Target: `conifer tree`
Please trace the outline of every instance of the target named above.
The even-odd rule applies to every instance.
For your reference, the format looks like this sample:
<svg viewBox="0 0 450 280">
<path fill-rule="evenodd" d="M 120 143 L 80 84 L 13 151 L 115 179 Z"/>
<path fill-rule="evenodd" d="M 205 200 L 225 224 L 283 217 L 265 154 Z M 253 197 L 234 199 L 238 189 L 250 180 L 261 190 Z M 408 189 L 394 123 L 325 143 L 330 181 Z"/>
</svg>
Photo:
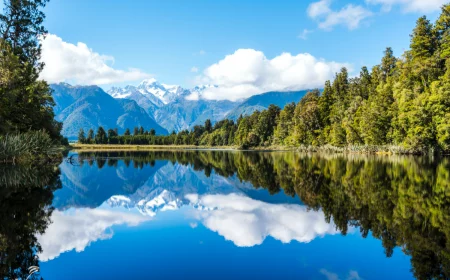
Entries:
<svg viewBox="0 0 450 280">
<path fill-rule="evenodd" d="M 85 133 L 83 129 L 84 128 L 80 128 L 78 135 L 78 142 L 82 144 L 85 144 L 86 142 Z"/>
<path fill-rule="evenodd" d="M 411 52 L 413 59 L 420 59 L 430 57 L 432 56 L 435 50 L 436 46 L 435 38 L 433 32 L 432 24 L 430 22 L 426 17 L 427 16 L 422 16 L 417 20 L 416 25 L 411 36 Z"/>
<path fill-rule="evenodd" d="M 88 144 L 92 144 L 94 142 L 95 134 L 94 136 L 94 131 L 95 130 L 91 129 L 88 131 L 88 135 L 86 141 Z"/>
<path fill-rule="evenodd" d="M 97 131 L 96 135 L 95 136 L 95 140 L 96 144 L 106 144 L 107 142 L 107 135 L 103 127 L 101 126 L 100 126 Z"/>
<path fill-rule="evenodd" d="M 60 133 L 62 124 L 54 120 L 54 114 L 53 109 L 54 103 L 51 93 L 51 89 L 45 81 L 39 80 L 39 75 L 44 65 L 40 60 L 41 54 L 41 47 L 39 39 L 47 33 L 42 24 L 45 16 L 41 10 L 49 0 L 6 0 L 3 11 L 0 15 L 0 47 L 2 51 L 0 55 L 0 96 L 2 97 L 0 107 L 0 134 L 10 132 L 25 132 L 30 130 L 46 130 L 52 138 L 62 140 Z"/>
</svg>

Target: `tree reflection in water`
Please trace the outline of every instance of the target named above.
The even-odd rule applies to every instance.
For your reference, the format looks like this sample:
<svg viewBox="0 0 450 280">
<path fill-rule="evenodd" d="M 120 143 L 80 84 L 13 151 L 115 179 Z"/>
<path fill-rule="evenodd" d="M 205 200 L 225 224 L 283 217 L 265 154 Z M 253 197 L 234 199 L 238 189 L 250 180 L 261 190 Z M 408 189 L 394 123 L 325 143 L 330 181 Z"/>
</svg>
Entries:
<svg viewBox="0 0 450 280">
<path fill-rule="evenodd" d="M 256 188 L 265 188 L 272 194 L 283 190 L 286 195 L 296 196 L 312 210 L 322 210 L 328 222 L 332 219 L 344 236 L 350 226 L 358 227 L 364 237 L 370 233 L 375 237 L 381 240 L 387 257 L 391 256 L 395 247 L 399 246 L 407 254 L 411 256 L 412 268 L 415 277 L 419 279 L 447 278 L 450 274 L 450 162 L 448 158 L 437 159 L 421 157 L 413 157 L 313 154 L 209 151 L 180 151 L 178 152 L 140 152 L 84 153 L 81 158 L 108 158 L 113 161 L 118 157 L 133 161 L 136 167 L 142 168 L 156 160 L 168 160 L 182 164 L 191 164 L 195 170 L 202 171 L 208 176 L 212 171 L 222 176 L 231 176 L 235 174 L 240 180 L 249 182 Z"/>
<path fill-rule="evenodd" d="M 387 256 L 392 256 L 394 247 L 400 247 L 411 259 L 413 273 L 417 279 L 444 279 L 450 276 L 450 162 L 448 158 L 435 159 L 422 157 L 303 154 L 297 153 L 279 153 L 208 151 L 157 151 L 151 152 L 129 152 L 79 153 L 79 165 L 87 164 L 96 168 L 113 167 L 120 161 L 139 169 L 154 166 L 156 161 L 166 160 L 183 165 L 190 165 L 194 170 L 203 172 L 208 176 L 213 172 L 225 177 L 236 176 L 242 181 L 250 182 L 255 188 L 263 188 L 272 194 L 282 191 L 288 196 L 297 196 L 312 211 L 323 211 L 327 222 L 333 221 L 344 236 L 350 227 L 357 227 L 365 238 L 369 233 L 381 240 Z M 59 187 L 58 170 L 53 168 L 21 168 L 1 167 L 0 174 L 1 194 L 0 198 L 1 274 L 17 277 L 30 266 L 38 264 L 35 255 L 40 248 L 35 236 L 43 232 L 48 225 L 51 212 L 52 192 Z"/>
<path fill-rule="evenodd" d="M 26 279 L 29 273 L 28 268 L 32 266 L 39 266 L 37 254 L 41 249 L 37 239 L 37 235 L 44 233 L 50 222 L 50 217 L 53 210 L 51 206 L 54 191 L 60 187 L 59 175 L 59 171 L 57 167 L 52 165 L 42 166 L 14 166 L 0 165 L 0 274 L 3 279 Z M 28 279 L 36 279 L 36 274 Z"/>
</svg>

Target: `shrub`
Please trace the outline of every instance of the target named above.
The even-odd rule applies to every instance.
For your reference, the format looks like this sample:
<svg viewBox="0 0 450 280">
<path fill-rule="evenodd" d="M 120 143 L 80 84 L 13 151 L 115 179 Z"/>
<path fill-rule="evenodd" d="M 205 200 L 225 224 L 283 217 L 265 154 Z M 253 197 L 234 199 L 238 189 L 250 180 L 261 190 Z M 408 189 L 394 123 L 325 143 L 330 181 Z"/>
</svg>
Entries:
<svg viewBox="0 0 450 280">
<path fill-rule="evenodd" d="M 0 162 L 11 162 L 15 163 L 17 160 L 24 161 L 29 161 L 43 159 L 47 159 L 58 156 L 60 153 L 59 145 L 56 144 L 45 131 L 29 131 L 29 132 L 17 134 L 9 134 L 0 136 Z"/>
</svg>

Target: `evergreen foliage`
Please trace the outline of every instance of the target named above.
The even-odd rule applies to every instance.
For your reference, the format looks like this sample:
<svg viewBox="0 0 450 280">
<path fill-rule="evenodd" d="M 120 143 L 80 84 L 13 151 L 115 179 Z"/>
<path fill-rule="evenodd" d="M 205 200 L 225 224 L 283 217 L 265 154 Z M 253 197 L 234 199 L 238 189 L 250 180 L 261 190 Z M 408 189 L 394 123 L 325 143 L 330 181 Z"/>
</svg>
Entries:
<svg viewBox="0 0 450 280">
<path fill-rule="evenodd" d="M 54 103 L 49 85 L 44 81 L 38 79 L 44 64 L 40 62 L 41 48 L 39 39 L 45 36 L 46 31 L 42 24 L 45 16 L 41 10 L 49 0 L 4 0 L 4 10 L 0 14 L 0 134 L 15 133 L 24 133 L 30 130 L 44 130 L 54 139 L 62 140 L 60 133 L 62 124 L 54 120 L 54 114 L 53 109 Z"/>
</svg>

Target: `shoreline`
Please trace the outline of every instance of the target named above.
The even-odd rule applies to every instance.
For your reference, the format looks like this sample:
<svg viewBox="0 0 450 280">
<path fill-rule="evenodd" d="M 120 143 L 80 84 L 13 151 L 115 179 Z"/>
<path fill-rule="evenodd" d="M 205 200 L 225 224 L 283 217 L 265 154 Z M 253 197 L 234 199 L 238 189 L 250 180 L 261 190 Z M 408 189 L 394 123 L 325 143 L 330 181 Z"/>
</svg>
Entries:
<svg viewBox="0 0 450 280">
<path fill-rule="evenodd" d="M 430 149 L 421 151 L 406 149 L 402 147 L 390 145 L 382 146 L 352 146 L 338 147 L 329 145 L 321 146 L 302 146 L 298 147 L 280 146 L 254 147 L 244 148 L 237 146 L 206 146 L 184 145 L 150 145 L 106 144 L 70 144 L 70 149 L 77 151 L 95 151 L 99 152 L 104 151 L 147 151 L 182 150 L 203 150 L 212 151 L 216 150 L 221 151 L 249 151 L 272 152 L 279 151 L 290 152 L 319 152 L 334 153 L 353 154 L 388 155 L 426 155 L 439 154 L 444 156 L 449 154 L 436 152 L 434 149 Z"/>
</svg>

